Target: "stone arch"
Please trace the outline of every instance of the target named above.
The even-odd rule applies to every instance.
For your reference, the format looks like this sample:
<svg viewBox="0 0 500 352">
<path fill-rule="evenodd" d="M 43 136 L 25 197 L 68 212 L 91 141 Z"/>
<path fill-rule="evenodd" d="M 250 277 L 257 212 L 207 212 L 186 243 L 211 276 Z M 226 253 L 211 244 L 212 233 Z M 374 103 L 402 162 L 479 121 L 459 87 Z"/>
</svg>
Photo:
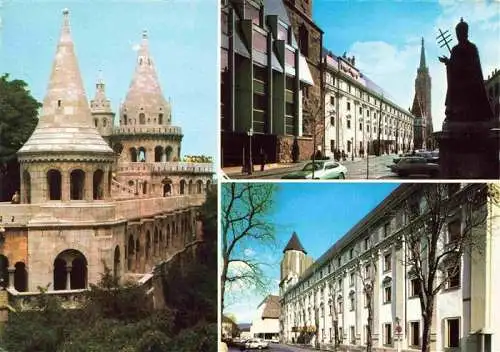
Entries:
<svg viewBox="0 0 500 352">
<path fill-rule="evenodd" d="M 133 162 L 137 162 L 138 160 L 138 153 L 135 147 L 131 147 L 129 150 L 130 156 L 130 161 Z"/>
<path fill-rule="evenodd" d="M 49 200 L 61 200 L 61 193 L 62 187 L 61 189 L 62 178 L 61 173 L 59 170 L 55 169 L 50 169 L 47 173 L 48 195 Z"/>
<path fill-rule="evenodd" d="M 162 125 L 163 123 L 163 113 L 160 113 L 158 116 L 158 124 Z"/>
<path fill-rule="evenodd" d="M 54 278 L 54 290 L 83 289 L 87 287 L 87 260 L 83 254 L 79 251 L 74 249 L 67 249 L 57 255 L 54 261 L 54 268 L 53 272 Z"/>
<path fill-rule="evenodd" d="M 165 149 L 166 162 L 167 161 L 172 161 L 172 152 L 173 150 L 171 146 L 167 146 Z"/>
<path fill-rule="evenodd" d="M 196 182 L 197 186 L 197 193 L 200 194 L 202 193 L 203 185 L 203 181 L 201 180 L 199 180 Z"/>
<path fill-rule="evenodd" d="M 79 169 L 74 169 L 70 174 L 70 200 L 82 200 L 84 199 L 85 191 L 85 173 L 83 170 Z"/>
<path fill-rule="evenodd" d="M 113 273 L 115 278 L 118 279 L 121 277 L 121 261 L 120 248 L 118 245 L 115 247 L 114 254 L 113 269 Z"/>
<path fill-rule="evenodd" d="M 141 124 L 145 124 L 145 115 L 144 113 L 140 113 L 139 116 L 139 123 Z"/>
<path fill-rule="evenodd" d="M 193 180 L 189 180 L 188 189 L 188 194 L 193 194 L 194 192 L 193 184 Z"/>
<path fill-rule="evenodd" d="M 153 256 L 158 256 L 159 254 L 159 238 L 158 229 L 156 226 L 154 230 L 153 243 Z"/>
<path fill-rule="evenodd" d="M 15 264 L 14 281 L 14 287 L 17 291 L 22 292 L 26 292 L 27 290 L 27 275 L 26 266 L 24 262 L 18 262 Z"/>
<path fill-rule="evenodd" d="M 163 196 L 166 197 L 171 195 L 172 193 L 172 180 L 166 177 L 162 180 L 163 188 Z"/>
<path fill-rule="evenodd" d="M 211 180 L 207 180 L 206 183 L 206 192 L 208 192 L 211 186 Z"/>
<path fill-rule="evenodd" d="M 99 200 L 104 198 L 104 192 L 103 188 L 104 178 L 104 172 L 100 169 L 99 169 L 94 172 L 93 177 L 93 199 L 95 200 Z"/>
<path fill-rule="evenodd" d="M 148 189 L 148 185 L 147 181 L 143 181 L 142 188 L 143 188 L 142 192 L 143 190 L 143 194 L 147 194 Z"/>
<path fill-rule="evenodd" d="M 30 174 L 27 170 L 23 170 L 23 196 L 22 203 L 26 203 L 27 204 L 31 203 L 31 178 Z"/>
<path fill-rule="evenodd" d="M 168 248 L 170 243 L 171 231 L 170 224 L 167 224 L 166 228 L 166 232 L 165 247 Z"/>
<path fill-rule="evenodd" d="M 140 162 L 146 162 L 147 158 L 146 152 L 146 148 L 144 147 L 139 147 L 138 150 L 138 155 L 137 155 L 139 163 Z"/>
<path fill-rule="evenodd" d="M 140 255 L 141 247 L 139 238 L 136 239 L 135 252 L 135 269 L 138 270 L 139 270 L 140 260 Z"/>
<path fill-rule="evenodd" d="M 7 288 L 9 283 L 9 275 L 8 271 L 9 267 L 9 261 L 7 257 L 1 254 L 0 255 L 0 287 Z"/>
<path fill-rule="evenodd" d="M 185 194 L 186 182 L 183 178 L 180 182 L 180 193 L 181 195 Z"/>
<path fill-rule="evenodd" d="M 127 253 L 127 269 L 130 271 L 132 271 L 134 267 L 134 261 L 135 247 L 135 243 L 132 235 L 129 235 Z"/>
<path fill-rule="evenodd" d="M 148 229 L 146 232 L 146 237 L 145 254 L 145 258 L 147 262 L 150 258 L 151 250 L 151 237 L 150 232 Z"/>
<path fill-rule="evenodd" d="M 160 162 L 162 161 L 163 153 L 163 147 L 161 146 L 156 146 L 154 150 L 154 161 L 156 162 Z"/>
<path fill-rule="evenodd" d="M 159 230 L 159 256 L 162 257 L 163 257 L 165 245 L 164 242 L 164 232 L 163 230 Z"/>
<path fill-rule="evenodd" d="M 123 150 L 123 145 L 121 143 L 117 143 L 113 145 L 113 149 L 115 153 L 120 154 L 121 154 Z"/>
</svg>

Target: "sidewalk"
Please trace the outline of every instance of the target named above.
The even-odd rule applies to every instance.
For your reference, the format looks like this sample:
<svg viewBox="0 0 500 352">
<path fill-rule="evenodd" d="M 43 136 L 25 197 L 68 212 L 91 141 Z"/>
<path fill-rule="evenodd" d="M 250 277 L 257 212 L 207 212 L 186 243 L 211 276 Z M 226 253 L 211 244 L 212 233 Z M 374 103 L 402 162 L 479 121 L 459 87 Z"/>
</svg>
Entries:
<svg viewBox="0 0 500 352">
<path fill-rule="evenodd" d="M 260 171 L 261 165 L 259 164 L 254 164 L 254 170 L 251 176 L 247 172 L 242 172 L 242 166 L 224 167 L 222 170 L 228 177 L 233 178 L 255 178 L 261 175 L 271 176 L 275 174 L 279 174 L 288 169 L 297 169 L 302 168 L 305 162 L 300 162 L 296 163 L 279 163 L 265 164 L 265 171 Z"/>
</svg>

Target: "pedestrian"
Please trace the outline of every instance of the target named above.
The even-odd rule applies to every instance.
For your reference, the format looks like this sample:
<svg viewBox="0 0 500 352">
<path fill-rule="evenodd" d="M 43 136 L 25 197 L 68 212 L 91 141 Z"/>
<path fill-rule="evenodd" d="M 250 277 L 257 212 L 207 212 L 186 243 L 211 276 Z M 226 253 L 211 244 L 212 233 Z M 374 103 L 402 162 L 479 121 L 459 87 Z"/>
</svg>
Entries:
<svg viewBox="0 0 500 352">
<path fill-rule="evenodd" d="M 342 160 L 345 161 L 346 161 L 346 155 L 344 150 L 341 151 Z"/>
<path fill-rule="evenodd" d="M 264 149 L 262 147 L 260 150 L 261 169 L 259 170 L 264 171 L 266 162 L 267 160 L 267 155 Z"/>
<path fill-rule="evenodd" d="M 19 204 L 20 202 L 20 196 L 18 191 L 15 191 L 14 195 L 12 197 L 11 203 L 14 204 Z"/>
</svg>

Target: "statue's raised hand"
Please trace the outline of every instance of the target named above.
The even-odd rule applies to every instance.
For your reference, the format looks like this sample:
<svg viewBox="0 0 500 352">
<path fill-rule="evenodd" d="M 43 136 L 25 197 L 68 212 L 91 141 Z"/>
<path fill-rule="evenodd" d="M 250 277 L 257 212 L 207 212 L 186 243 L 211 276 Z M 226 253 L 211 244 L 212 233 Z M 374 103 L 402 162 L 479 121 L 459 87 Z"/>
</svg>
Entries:
<svg viewBox="0 0 500 352">
<path fill-rule="evenodd" d="M 440 58 L 439 56 L 439 61 L 447 65 L 448 64 L 450 60 L 445 56 L 441 56 Z"/>
</svg>

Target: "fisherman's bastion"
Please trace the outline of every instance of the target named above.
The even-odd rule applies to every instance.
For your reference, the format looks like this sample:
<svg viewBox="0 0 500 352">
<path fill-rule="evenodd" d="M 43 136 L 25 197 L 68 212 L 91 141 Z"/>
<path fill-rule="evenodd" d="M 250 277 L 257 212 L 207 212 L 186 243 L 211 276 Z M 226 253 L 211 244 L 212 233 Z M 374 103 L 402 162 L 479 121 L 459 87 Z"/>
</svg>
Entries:
<svg viewBox="0 0 500 352">
<path fill-rule="evenodd" d="M 197 218 L 198 209 L 205 199 L 207 190 L 211 187 L 213 172 L 211 158 L 199 158 L 195 161 L 181 161 L 182 129 L 173 125 L 171 106 L 164 98 L 149 50 L 147 32 L 143 33 L 135 70 L 128 92 L 119 110 L 119 126 L 114 123 L 114 113 L 106 96 L 104 81 L 97 81 L 94 99 L 88 102 L 78 65 L 70 30 L 69 11 L 63 10 L 63 23 L 51 74 L 37 127 L 29 139 L 18 152 L 21 177 L 18 204 L 0 203 L 0 225 L 1 257 L 0 276 L 9 301 L 26 302 L 40 292 L 39 287 L 47 287 L 47 292 L 76 299 L 76 295 L 99 281 L 106 265 L 119 278 L 143 283 L 151 278 L 154 267 L 188 246 L 201 237 L 201 226 Z"/>
</svg>

